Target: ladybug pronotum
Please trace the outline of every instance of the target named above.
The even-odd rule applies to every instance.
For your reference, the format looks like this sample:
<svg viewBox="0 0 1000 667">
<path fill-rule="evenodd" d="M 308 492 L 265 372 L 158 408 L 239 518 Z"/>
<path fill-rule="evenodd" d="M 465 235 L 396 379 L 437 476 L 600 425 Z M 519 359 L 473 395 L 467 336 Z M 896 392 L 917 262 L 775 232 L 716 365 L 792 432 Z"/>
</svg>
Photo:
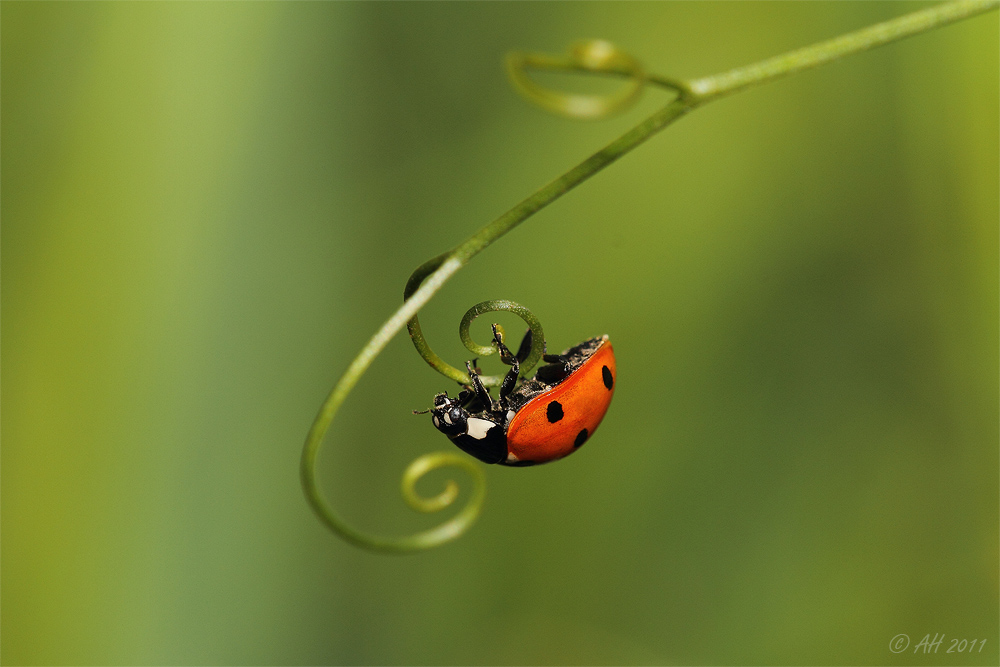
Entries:
<svg viewBox="0 0 1000 667">
<path fill-rule="evenodd" d="M 453 399 L 442 393 L 434 396 L 434 407 L 430 409 L 434 426 L 452 440 L 460 449 L 484 462 L 512 466 L 530 466 L 555 460 L 573 453 L 592 436 L 606 413 L 614 392 L 616 373 L 614 352 L 607 336 L 591 338 L 557 355 L 543 355 L 544 364 L 533 377 L 518 384 L 519 363 L 527 357 L 531 347 L 531 331 L 527 333 L 516 356 L 505 346 L 494 325 L 494 340 L 503 361 L 511 366 L 500 387 L 498 401 L 492 398 L 471 361 L 466 365 L 473 383 Z"/>
</svg>

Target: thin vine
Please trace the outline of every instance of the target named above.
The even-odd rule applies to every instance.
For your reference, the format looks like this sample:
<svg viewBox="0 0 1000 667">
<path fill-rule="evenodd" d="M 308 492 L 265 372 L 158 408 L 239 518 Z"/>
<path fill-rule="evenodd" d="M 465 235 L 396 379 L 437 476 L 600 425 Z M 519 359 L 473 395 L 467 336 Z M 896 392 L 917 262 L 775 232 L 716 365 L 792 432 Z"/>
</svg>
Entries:
<svg viewBox="0 0 1000 667">
<path fill-rule="evenodd" d="M 402 477 L 402 492 L 405 502 L 418 511 L 435 512 L 450 506 L 458 496 L 457 483 L 448 480 L 442 493 L 428 499 L 415 492 L 416 481 L 432 469 L 454 465 L 468 472 L 474 484 L 468 502 L 454 517 L 439 526 L 414 535 L 397 538 L 371 536 L 350 526 L 334 512 L 321 494 L 316 477 L 316 463 L 321 444 L 339 408 L 365 371 L 393 336 L 406 326 L 418 353 L 437 371 L 457 382 L 468 383 L 468 374 L 438 358 L 423 338 L 416 313 L 470 259 L 513 228 L 690 111 L 709 101 L 853 54 L 996 9 L 1000 0 L 954 0 L 862 29 L 823 42 L 713 76 L 685 81 L 648 73 L 638 60 L 606 41 L 597 40 L 575 44 L 567 55 L 515 54 L 508 56 L 507 65 L 513 84 L 521 93 L 547 110 L 573 118 L 596 119 L 620 112 L 634 104 L 648 84 L 674 92 L 674 100 L 596 153 L 534 193 L 456 247 L 416 268 L 405 286 L 403 304 L 372 337 L 349 366 L 325 400 L 309 432 L 302 453 L 300 470 L 305 496 L 322 522 L 344 539 L 360 547 L 377 551 L 401 553 L 424 550 L 457 538 L 475 522 L 485 497 L 485 478 L 480 465 L 467 456 L 449 452 L 428 453 L 410 464 Z M 527 73 L 531 70 L 575 71 L 628 78 L 624 88 L 612 96 L 597 96 L 553 91 L 537 85 Z M 482 356 L 496 349 L 475 344 L 467 332 L 476 316 L 496 310 L 508 310 L 521 316 L 533 331 L 532 353 L 522 372 L 526 372 L 540 357 L 544 340 L 538 319 L 520 305 L 501 301 L 478 304 L 463 317 L 460 334 L 469 349 Z M 483 378 L 485 384 L 495 386 L 500 380 L 496 377 Z"/>
</svg>

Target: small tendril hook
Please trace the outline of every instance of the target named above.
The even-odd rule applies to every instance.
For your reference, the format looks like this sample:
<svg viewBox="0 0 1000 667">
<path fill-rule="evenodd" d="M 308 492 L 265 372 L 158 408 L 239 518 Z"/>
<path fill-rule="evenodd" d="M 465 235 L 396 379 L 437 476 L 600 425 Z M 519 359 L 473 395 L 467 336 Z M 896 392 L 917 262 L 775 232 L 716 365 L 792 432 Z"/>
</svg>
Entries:
<svg viewBox="0 0 1000 667">
<path fill-rule="evenodd" d="M 566 117 L 584 120 L 603 119 L 626 110 L 638 101 L 646 84 L 652 84 L 675 91 L 684 99 L 690 96 L 690 88 L 685 81 L 648 73 L 637 59 L 607 40 L 590 40 L 574 43 L 566 55 L 512 52 L 507 55 L 506 63 L 509 76 L 516 90 L 546 110 Z M 527 73 L 528 69 L 574 71 L 627 77 L 630 81 L 621 89 L 612 95 L 592 95 L 550 90 L 536 83 Z"/>
<path fill-rule="evenodd" d="M 605 118 L 622 111 L 633 105 L 640 97 L 646 82 L 646 74 L 640 62 L 608 41 L 602 40 L 591 40 L 574 44 L 565 56 L 514 52 L 507 55 L 507 68 L 514 87 L 531 101 L 554 113 L 572 118 L 588 120 Z M 550 90 L 536 83 L 527 73 L 527 69 L 548 70 L 570 70 L 627 76 L 630 80 L 622 89 L 612 95 L 593 95 Z"/>
</svg>

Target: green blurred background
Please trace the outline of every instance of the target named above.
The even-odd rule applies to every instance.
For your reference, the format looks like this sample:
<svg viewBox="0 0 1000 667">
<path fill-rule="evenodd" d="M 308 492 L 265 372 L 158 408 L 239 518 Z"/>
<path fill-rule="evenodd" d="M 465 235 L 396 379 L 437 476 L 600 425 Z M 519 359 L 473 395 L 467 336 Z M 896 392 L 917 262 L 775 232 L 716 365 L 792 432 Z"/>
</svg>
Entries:
<svg viewBox="0 0 1000 667">
<path fill-rule="evenodd" d="M 324 530 L 301 497 L 297 467 L 301 443 L 320 402 L 362 344 L 398 305 L 410 270 L 456 243 L 667 101 L 655 90 L 623 117 L 590 125 L 550 116 L 519 99 L 504 78 L 502 55 L 513 48 L 557 52 L 580 38 L 610 38 L 662 74 L 690 77 L 712 74 L 925 6 L 917 3 L 2 3 L 3 297 L 2 659 L 5 664 L 998 664 L 998 30 L 995 12 L 728 98 L 695 112 L 477 256 L 422 313 L 427 339 L 452 364 L 468 358 L 455 333 L 464 309 L 488 297 L 519 300 L 541 317 L 553 349 L 608 332 L 617 351 L 621 384 L 601 430 L 584 451 L 558 464 L 531 469 L 490 468 L 485 514 L 462 540 L 422 555 L 398 557 L 359 552 Z M 452 385 L 425 366 L 401 334 L 375 363 L 346 404 L 321 457 L 321 480 L 332 502 L 352 523 L 378 534 L 404 534 L 436 523 L 406 510 L 395 488 L 409 460 L 450 444 L 413 410 Z M 987 640 L 981 653 L 946 654 L 951 638 Z M 926 633 L 947 636 L 935 657 L 911 652 Z M 896 655 L 888 644 L 900 632 L 911 636 L 911 649 Z M 448 476 L 443 471 L 425 483 L 429 493 Z"/>
</svg>

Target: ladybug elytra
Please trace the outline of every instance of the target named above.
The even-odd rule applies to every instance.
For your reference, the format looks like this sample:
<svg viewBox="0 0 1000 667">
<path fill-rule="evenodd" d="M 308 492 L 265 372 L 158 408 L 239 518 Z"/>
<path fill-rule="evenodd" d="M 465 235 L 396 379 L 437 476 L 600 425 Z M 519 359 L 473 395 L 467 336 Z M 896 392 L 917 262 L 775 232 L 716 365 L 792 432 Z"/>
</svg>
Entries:
<svg viewBox="0 0 1000 667">
<path fill-rule="evenodd" d="M 500 352 L 501 360 L 512 366 L 500 386 L 498 400 L 493 400 L 471 361 L 466 364 L 472 382 L 453 399 L 444 393 L 434 396 L 434 407 L 430 409 L 435 427 L 450 438 L 460 449 L 484 462 L 510 466 L 530 466 L 562 458 L 575 451 L 591 437 L 605 415 L 613 395 L 616 376 L 614 352 L 607 336 L 591 338 L 557 355 L 543 355 L 545 363 L 533 377 L 518 384 L 519 365 L 529 354 L 532 342 L 530 329 L 515 356 L 504 344 L 494 324 L 494 341 Z"/>
</svg>

